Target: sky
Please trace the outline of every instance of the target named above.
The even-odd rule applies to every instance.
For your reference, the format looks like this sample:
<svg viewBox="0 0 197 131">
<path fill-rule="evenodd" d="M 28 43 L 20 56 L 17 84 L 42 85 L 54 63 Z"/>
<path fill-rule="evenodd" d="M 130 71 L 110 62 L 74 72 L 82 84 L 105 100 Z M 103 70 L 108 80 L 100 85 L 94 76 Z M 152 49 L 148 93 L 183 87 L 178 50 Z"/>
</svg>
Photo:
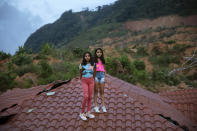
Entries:
<svg viewBox="0 0 197 131">
<path fill-rule="evenodd" d="M 0 51 L 5 51 L 3 52 L 14 54 L 17 50 L 19 46 L 23 46 L 28 37 L 34 32 L 42 26 L 49 23 L 52 23 L 60 17 L 62 13 L 71 9 L 72 9 L 73 12 L 78 12 L 88 7 L 90 11 L 91 10 L 95 10 L 97 6 L 107 5 L 113 3 L 118 0 L 0 0 Z"/>
</svg>

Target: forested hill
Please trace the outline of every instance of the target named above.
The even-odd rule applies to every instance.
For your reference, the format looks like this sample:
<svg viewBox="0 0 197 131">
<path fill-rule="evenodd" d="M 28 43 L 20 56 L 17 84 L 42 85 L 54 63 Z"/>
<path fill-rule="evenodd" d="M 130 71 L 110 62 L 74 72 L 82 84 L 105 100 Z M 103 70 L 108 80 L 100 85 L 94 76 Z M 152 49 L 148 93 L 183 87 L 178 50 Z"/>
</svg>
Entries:
<svg viewBox="0 0 197 131">
<path fill-rule="evenodd" d="M 56 47 L 60 47 L 67 44 L 80 34 L 89 30 L 93 28 L 100 28 L 101 25 L 106 26 L 111 23 L 121 23 L 125 22 L 129 20 L 137 20 L 147 18 L 151 18 L 149 19 L 160 17 L 158 16 L 163 16 L 175 14 L 183 16 L 197 14 L 197 0 L 117 0 L 114 4 L 101 6 L 97 6 L 97 11 L 90 11 L 87 9 L 80 12 L 72 12 L 72 10 L 67 11 L 63 13 L 59 19 L 53 23 L 45 25 L 39 29 L 30 36 L 25 43 L 24 47 L 27 49 L 32 49 L 33 52 L 37 52 L 41 49 L 42 45 L 46 44 L 47 42 Z M 92 43 L 96 43 L 93 40 Z"/>
</svg>

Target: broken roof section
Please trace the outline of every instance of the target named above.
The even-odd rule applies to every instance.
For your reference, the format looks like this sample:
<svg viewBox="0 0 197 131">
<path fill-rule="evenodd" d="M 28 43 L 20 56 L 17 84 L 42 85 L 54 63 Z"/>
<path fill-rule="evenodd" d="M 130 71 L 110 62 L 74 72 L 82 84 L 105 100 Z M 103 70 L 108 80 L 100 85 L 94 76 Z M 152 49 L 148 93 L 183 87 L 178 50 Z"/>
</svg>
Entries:
<svg viewBox="0 0 197 131">
<path fill-rule="evenodd" d="M 197 89 L 186 89 L 182 90 L 178 90 L 169 92 L 160 93 L 159 95 L 165 98 L 171 99 L 168 101 L 165 102 L 169 104 L 178 110 L 187 117 L 195 123 L 197 124 Z"/>
<path fill-rule="evenodd" d="M 148 91 L 137 87 L 133 85 L 114 77 L 107 75 L 107 78 L 110 85 L 106 84 L 105 89 L 105 101 L 108 112 L 95 114 L 96 115 L 95 119 L 91 119 L 87 121 L 82 121 L 79 117 L 79 113 L 81 110 L 81 105 L 83 98 L 83 94 L 81 86 L 79 79 L 75 78 L 70 82 L 62 85 L 50 91 L 56 92 L 52 95 L 46 95 L 47 91 L 38 95 L 35 95 L 39 92 L 37 88 L 41 88 L 43 87 L 32 88 L 28 89 L 34 94 L 34 97 L 28 97 L 28 99 L 22 99 L 23 94 L 19 91 L 12 94 L 10 90 L 10 95 L 5 95 L 6 93 L 2 94 L 1 101 L 9 100 L 11 104 L 7 104 L 8 108 L 7 110 L 0 113 L 0 116 L 15 114 L 4 123 L 0 125 L 0 129 L 5 130 L 19 130 L 23 129 L 32 130 L 97 130 L 164 130 L 194 130 L 197 123 L 172 106 L 168 102 L 172 101 L 171 99 L 163 97 L 157 94 L 152 93 Z M 1 104 L 4 102 L 0 102 L 1 109 L 6 109 L 6 104 Z M 19 95 L 22 101 L 22 103 L 19 98 L 20 104 L 15 101 L 18 97 Z M 53 84 L 49 84 L 48 87 L 49 88 L 55 85 Z M 13 103 L 18 104 L 10 108 Z M 101 103 L 101 100 L 98 101 Z"/>
</svg>

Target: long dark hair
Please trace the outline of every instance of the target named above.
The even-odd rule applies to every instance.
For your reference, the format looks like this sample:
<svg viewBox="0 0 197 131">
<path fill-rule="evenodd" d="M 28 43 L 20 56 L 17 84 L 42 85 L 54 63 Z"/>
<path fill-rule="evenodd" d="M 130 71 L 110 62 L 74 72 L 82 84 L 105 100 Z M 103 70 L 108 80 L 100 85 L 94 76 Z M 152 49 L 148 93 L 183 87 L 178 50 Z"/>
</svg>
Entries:
<svg viewBox="0 0 197 131">
<path fill-rule="evenodd" d="M 97 48 L 95 51 L 94 56 L 94 62 L 97 63 L 98 63 L 98 58 L 97 53 L 96 55 L 97 50 L 101 50 L 102 54 L 100 58 L 102 62 L 102 64 L 105 64 L 105 61 L 103 51 L 101 48 Z"/>
<path fill-rule="evenodd" d="M 83 59 L 81 64 L 84 65 L 88 64 L 87 63 L 86 58 L 85 60 L 85 55 L 88 54 L 89 54 L 90 58 L 90 63 L 93 67 L 94 63 L 93 58 L 90 52 L 85 52 L 83 55 Z"/>
</svg>

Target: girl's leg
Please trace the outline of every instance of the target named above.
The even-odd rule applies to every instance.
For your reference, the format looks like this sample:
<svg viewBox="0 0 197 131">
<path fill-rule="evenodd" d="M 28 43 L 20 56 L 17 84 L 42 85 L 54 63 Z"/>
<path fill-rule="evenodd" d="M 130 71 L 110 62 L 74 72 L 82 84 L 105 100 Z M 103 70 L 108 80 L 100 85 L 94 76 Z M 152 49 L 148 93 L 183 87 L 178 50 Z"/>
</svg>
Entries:
<svg viewBox="0 0 197 131">
<path fill-rule="evenodd" d="M 100 86 L 100 94 L 101 98 L 102 106 L 104 106 L 104 83 L 101 83 Z"/>
<path fill-rule="evenodd" d="M 99 83 L 97 82 L 95 82 L 94 93 L 94 103 L 95 107 L 98 107 L 97 99 L 98 97 L 98 93 Z"/>
<path fill-rule="evenodd" d="M 88 87 L 87 80 L 82 78 L 82 85 L 84 97 L 82 105 L 82 113 L 86 112 L 85 111 L 85 107 L 88 99 Z"/>
<path fill-rule="evenodd" d="M 91 104 L 92 96 L 94 85 L 94 80 L 92 77 L 90 80 L 89 78 L 88 89 L 88 95 L 89 93 L 88 102 L 88 106 L 87 110 L 86 117 L 91 118 L 95 118 L 95 116 L 94 115 L 90 113 L 91 108 Z"/>
<path fill-rule="evenodd" d="M 94 79 L 92 79 L 94 78 L 90 79 L 88 87 L 88 97 L 89 95 L 88 100 L 88 105 L 87 112 L 90 111 L 91 107 L 92 93 L 93 93 L 94 85 Z"/>
</svg>

